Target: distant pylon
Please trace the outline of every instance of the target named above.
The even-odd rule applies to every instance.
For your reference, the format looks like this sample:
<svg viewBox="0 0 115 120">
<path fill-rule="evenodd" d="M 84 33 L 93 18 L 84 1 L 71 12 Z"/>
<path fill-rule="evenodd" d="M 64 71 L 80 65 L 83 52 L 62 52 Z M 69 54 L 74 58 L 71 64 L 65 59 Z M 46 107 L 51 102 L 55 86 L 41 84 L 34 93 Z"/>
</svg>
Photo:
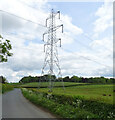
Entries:
<svg viewBox="0 0 115 120">
<path fill-rule="evenodd" d="M 57 46 L 58 41 L 60 44 L 60 48 L 61 46 L 61 38 L 57 38 L 56 36 L 56 32 L 58 28 L 59 30 L 60 26 L 63 34 L 63 24 L 56 26 L 56 18 L 57 16 L 59 20 L 60 18 L 60 11 L 58 11 L 55 13 L 53 9 L 52 9 L 50 14 L 48 18 L 46 20 L 46 26 L 48 29 L 43 35 L 44 47 L 45 57 L 44 64 L 42 70 L 42 76 L 46 74 L 50 76 L 49 81 L 49 87 L 51 92 L 53 87 L 55 80 L 56 82 L 56 78 L 53 77 L 54 74 L 57 78 L 62 77 L 61 70 L 59 63 L 58 55 Z M 64 89 L 64 84 L 62 79 L 62 84 Z M 47 38 L 47 39 L 44 38 L 48 37 Z"/>
</svg>

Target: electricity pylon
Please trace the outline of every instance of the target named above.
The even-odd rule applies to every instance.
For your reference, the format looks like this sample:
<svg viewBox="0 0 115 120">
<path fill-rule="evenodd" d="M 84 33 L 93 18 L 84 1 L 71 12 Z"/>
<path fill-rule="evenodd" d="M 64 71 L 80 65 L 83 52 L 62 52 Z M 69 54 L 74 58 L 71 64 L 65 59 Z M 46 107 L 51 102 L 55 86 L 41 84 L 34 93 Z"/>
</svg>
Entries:
<svg viewBox="0 0 115 120">
<path fill-rule="evenodd" d="M 42 76 L 46 74 L 50 76 L 49 81 L 49 87 L 51 92 L 53 87 L 55 80 L 56 82 L 56 78 L 52 77 L 54 76 L 59 77 L 57 78 L 62 77 L 61 72 L 61 68 L 60 68 L 58 56 L 57 45 L 58 41 L 60 44 L 60 48 L 61 46 L 61 38 L 57 38 L 56 33 L 57 29 L 61 28 L 63 34 L 63 24 L 56 26 L 56 18 L 57 16 L 59 20 L 60 18 L 60 11 L 58 11 L 55 13 L 53 9 L 52 9 L 50 14 L 48 18 L 46 20 L 46 26 L 48 29 L 43 35 L 44 47 L 45 57 L 44 64 L 42 70 Z M 64 88 L 64 84 L 62 80 L 63 89 Z M 46 38 L 47 36 L 47 40 Z"/>
</svg>

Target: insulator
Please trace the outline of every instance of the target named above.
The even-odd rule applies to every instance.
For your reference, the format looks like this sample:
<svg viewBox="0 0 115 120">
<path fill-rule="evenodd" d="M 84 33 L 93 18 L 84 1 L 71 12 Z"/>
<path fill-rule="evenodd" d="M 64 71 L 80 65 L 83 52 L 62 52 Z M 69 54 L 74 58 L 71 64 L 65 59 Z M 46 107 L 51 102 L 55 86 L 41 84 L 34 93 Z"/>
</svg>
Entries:
<svg viewBox="0 0 115 120">
<path fill-rule="evenodd" d="M 44 53 L 45 51 L 45 44 L 44 46 Z"/>
<path fill-rule="evenodd" d="M 59 38 L 60 42 L 60 48 L 61 46 L 61 38 Z"/>
<path fill-rule="evenodd" d="M 53 13 L 54 10 L 52 8 L 51 12 Z"/>
<path fill-rule="evenodd" d="M 59 20 L 60 18 L 60 11 L 56 12 L 59 13 Z"/>
<path fill-rule="evenodd" d="M 46 28 L 47 26 L 47 18 L 46 20 Z"/>
<path fill-rule="evenodd" d="M 62 34 L 63 32 L 63 23 L 62 25 Z"/>
<path fill-rule="evenodd" d="M 43 35 L 43 42 L 44 40 L 44 33 Z"/>
</svg>

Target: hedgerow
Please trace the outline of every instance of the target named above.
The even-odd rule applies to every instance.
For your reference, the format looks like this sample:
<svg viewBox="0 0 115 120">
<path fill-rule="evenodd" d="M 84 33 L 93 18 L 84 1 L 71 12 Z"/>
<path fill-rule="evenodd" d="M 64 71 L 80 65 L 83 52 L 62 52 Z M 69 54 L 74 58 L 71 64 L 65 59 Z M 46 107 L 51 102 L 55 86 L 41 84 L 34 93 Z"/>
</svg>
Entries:
<svg viewBox="0 0 115 120">
<path fill-rule="evenodd" d="M 8 91 L 13 90 L 14 87 L 12 85 L 6 84 L 2 84 L 2 93 L 4 93 Z"/>
<path fill-rule="evenodd" d="M 67 102 L 66 101 L 64 102 L 63 100 L 62 104 L 60 100 L 58 103 L 58 97 L 56 97 L 54 98 L 57 98 L 57 101 L 53 99 L 54 97 L 54 94 L 52 98 L 52 95 L 50 94 L 42 93 L 35 91 L 34 91 L 30 89 L 22 88 L 22 91 L 23 95 L 33 103 L 37 105 L 43 106 L 44 107 L 51 111 L 53 113 L 60 116 L 60 117 L 65 118 L 80 118 L 78 119 L 84 118 L 85 120 L 85 118 L 89 119 L 94 118 L 99 118 L 99 116 L 98 115 L 84 109 L 80 108 L 80 105 L 79 107 L 75 107 Z"/>
<path fill-rule="evenodd" d="M 56 103 L 62 104 L 67 106 L 68 105 L 69 105 L 77 109 L 81 109 L 87 111 L 96 115 L 100 118 L 104 119 L 105 117 L 105 119 L 110 118 L 114 118 L 115 116 L 115 105 L 104 103 L 94 100 L 93 99 L 89 100 L 84 99 L 84 97 L 78 96 L 72 95 L 74 96 L 66 95 L 46 93 L 44 92 L 42 93 L 45 98 L 52 100 Z M 33 92 L 37 94 L 40 93 L 37 89 L 31 89 Z"/>
</svg>

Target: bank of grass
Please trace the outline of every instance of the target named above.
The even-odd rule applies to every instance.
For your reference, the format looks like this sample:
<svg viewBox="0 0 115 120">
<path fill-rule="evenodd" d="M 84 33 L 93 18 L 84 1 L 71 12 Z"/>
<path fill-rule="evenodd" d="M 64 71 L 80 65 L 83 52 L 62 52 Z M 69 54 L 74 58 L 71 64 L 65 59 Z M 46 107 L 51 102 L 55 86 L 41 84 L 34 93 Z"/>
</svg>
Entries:
<svg viewBox="0 0 115 120">
<path fill-rule="evenodd" d="M 38 87 L 40 84 L 40 87 L 48 87 L 49 86 L 49 82 L 39 82 L 41 83 L 37 82 L 33 82 L 29 83 L 25 83 L 19 86 L 24 87 Z M 69 82 L 65 82 L 61 83 L 63 82 L 56 82 L 55 81 L 54 86 L 63 86 L 63 84 L 64 83 L 64 84 L 65 88 L 67 86 L 72 86 L 83 85 L 90 84 L 88 83 L 81 83 Z"/>
<path fill-rule="evenodd" d="M 1 89 L 2 87 L 2 93 L 4 93 L 8 91 L 13 90 L 14 87 L 12 85 L 8 84 L 2 84 L 1 87 L 2 85 Z"/>
<path fill-rule="evenodd" d="M 37 105 L 39 105 L 46 108 L 52 112 L 53 113 L 59 116 L 61 117 L 59 118 L 73 118 L 78 119 L 76 118 L 80 119 L 85 118 L 89 119 L 94 118 L 99 118 L 99 116 L 95 114 L 91 113 L 93 112 L 86 111 L 86 110 L 79 107 L 80 106 L 76 107 L 75 107 L 69 104 L 65 101 L 65 104 L 62 103 L 62 104 L 50 98 L 50 95 L 46 95 L 45 97 L 45 94 L 37 92 L 38 93 L 31 91 L 33 90 L 25 89 L 27 88 L 22 88 L 22 92 L 25 97 L 33 103 Z"/>
<path fill-rule="evenodd" d="M 65 87 L 65 91 L 61 88 L 53 88 L 53 94 L 63 95 L 74 96 L 79 96 L 83 97 L 86 100 L 90 100 L 97 101 L 103 103 L 112 104 L 114 103 L 115 89 L 115 85 L 111 85 L 113 84 L 109 85 L 87 85 L 70 87 Z M 39 89 L 40 92 L 43 92 L 48 93 L 48 88 L 43 88 Z M 37 89 L 33 89 L 36 91 L 37 91 L 39 90 Z"/>
</svg>

